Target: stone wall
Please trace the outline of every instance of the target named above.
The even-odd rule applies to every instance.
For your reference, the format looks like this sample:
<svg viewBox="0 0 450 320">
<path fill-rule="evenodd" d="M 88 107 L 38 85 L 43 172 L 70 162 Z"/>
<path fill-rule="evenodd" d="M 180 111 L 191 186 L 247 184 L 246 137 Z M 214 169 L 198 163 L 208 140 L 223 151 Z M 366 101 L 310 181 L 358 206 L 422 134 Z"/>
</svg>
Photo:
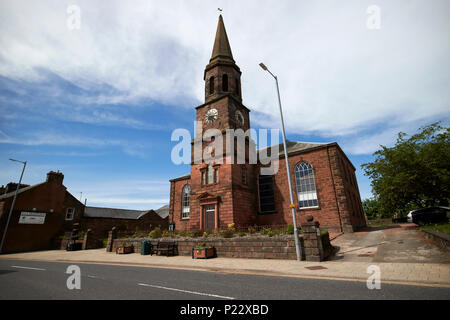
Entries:
<svg viewBox="0 0 450 320">
<path fill-rule="evenodd" d="M 177 243 L 178 255 L 191 256 L 193 247 L 204 243 L 212 246 L 216 248 L 217 257 L 243 258 L 266 259 L 282 259 L 297 260 L 296 254 L 295 243 L 293 236 L 289 237 L 248 237 L 224 239 L 194 239 L 181 240 L 163 239 L 169 241 L 174 241 Z M 134 252 L 140 253 L 142 240 L 150 240 L 155 247 L 159 240 L 149 239 L 114 239 L 112 247 L 112 253 L 118 247 L 124 244 L 133 244 L 134 248 Z"/>
</svg>

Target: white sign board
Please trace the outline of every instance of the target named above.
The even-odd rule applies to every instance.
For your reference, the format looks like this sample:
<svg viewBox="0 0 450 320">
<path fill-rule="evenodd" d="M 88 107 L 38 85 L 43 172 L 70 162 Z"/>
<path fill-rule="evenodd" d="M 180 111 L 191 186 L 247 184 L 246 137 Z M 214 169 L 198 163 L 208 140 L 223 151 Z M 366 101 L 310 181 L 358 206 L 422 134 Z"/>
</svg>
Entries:
<svg viewBox="0 0 450 320">
<path fill-rule="evenodd" d="M 46 213 L 30 212 L 21 212 L 21 215 L 19 219 L 19 224 L 44 224 L 45 220 Z"/>
</svg>

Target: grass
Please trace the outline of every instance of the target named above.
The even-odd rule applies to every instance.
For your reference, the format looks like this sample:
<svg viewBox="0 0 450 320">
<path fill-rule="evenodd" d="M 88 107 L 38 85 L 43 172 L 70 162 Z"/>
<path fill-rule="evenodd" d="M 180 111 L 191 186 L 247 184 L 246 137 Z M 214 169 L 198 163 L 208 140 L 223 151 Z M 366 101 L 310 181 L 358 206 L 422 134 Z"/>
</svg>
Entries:
<svg viewBox="0 0 450 320">
<path fill-rule="evenodd" d="M 420 227 L 421 230 L 426 229 L 430 229 L 444 233 L 450 235 L 450 224 L 448 221 L 447 223 L 431 224 Z"/>
</svg>

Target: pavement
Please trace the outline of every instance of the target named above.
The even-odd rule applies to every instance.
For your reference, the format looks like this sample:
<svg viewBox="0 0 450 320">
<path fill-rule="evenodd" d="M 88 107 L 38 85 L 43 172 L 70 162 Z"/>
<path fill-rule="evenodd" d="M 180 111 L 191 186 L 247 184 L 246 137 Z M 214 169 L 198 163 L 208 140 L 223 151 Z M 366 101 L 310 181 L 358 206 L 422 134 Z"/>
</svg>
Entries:
<svg viewBox="0 0 450 320">
<path fill-rule="evenodd" d="M 0 255 L 0 259 L 43 261 L 54 262 L 136 266 L 143 267 L 206 271 L 218 273 L 255 275 L 351 281 L 366 282 L 373 272 L 369 267 L 375 266 L 379 268 L 382 283 L 422 286 L 430 286 L 450 288 L 450 253 L 440 249 L 421 236 L 421 232 L 407 226 L 383 228 L 360 232 L 344 234 L 332 240 L 332 244 L 340 249 L 332 261 L 314 262 L 288 260 L 262 259 L 222 258 L 206 259 L 195 259 L 185 256 L 175 256 L 171 257 L 143 255 L 137 253 L 122 255 L 107 252 L 103 249 L 98 249 L 79 251 L 63 251 L 57 250 L 21 253 Z"/>
</svg>

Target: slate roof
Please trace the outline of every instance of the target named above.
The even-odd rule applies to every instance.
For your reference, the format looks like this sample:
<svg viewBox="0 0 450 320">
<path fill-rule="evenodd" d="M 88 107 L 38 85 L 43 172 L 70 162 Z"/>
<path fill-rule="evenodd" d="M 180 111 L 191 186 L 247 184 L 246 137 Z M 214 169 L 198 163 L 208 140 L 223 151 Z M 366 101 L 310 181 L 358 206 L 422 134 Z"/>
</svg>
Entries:
<svg viewBox="0 0 450 320">
<path fill-rule="evenodd" d="M 90 218 L 102 218 L 125 219 L 138 220 L 149 212 L 153 211 L 157 214 L 163 219 L 167 217 L 169 213 L 169 206 L 167 205 L 156 210 L 133 210 L 127 209 L 109 208 L 86 206 L 85 209 L 84 216 Z"/>
<path fill-rule="evenodd" d="M 39 186 L 46 183 L 47 182 L 43 182 L 41 183 L 25 187 L 18 190 L 18 194 L 20 194 L 24 192 Z M 15 189 L 14 191 L 4 194 L 0 196 L 0 200 L 10 198 L 8 197 L 13 197 L 15 193 Z"/>
<path fill-rule="evenodd" d="M 329 145 L 333 145 L 336 144 L 335 142 L 331 143 L 323 143 L 303 142 L 299 142 L 286 140 L 288 155 L 293 153 L 302 152 L 319 148 Z M 283 143 L 282 143 L 278 145 L 278 156 L 283 157 L 284 157 L 284 147 Z M 270 155 L 272 150 L 272 149 L 276 149 L 272 146 L 271 145 L 268 155 Z M 258 155 L 261 151 L 269 149 L 269 148 L 258 149 Z"/>
<path fill-rule="evenodd" d="M 104 218 L 127 219 L 131 219 L 136 220 L 140 218 L 149 212 L 149 210 L 144 211 L 138 210 L 121 209 L 96 207 L 86 206 L 84 214 L 85 217 L 98 218 Z"/>
<path fill-rule="evenodd" d="M 168 217 L 169 213 L 169 205 L 166 205 L 154 211 L 160 216 L 160 217 L 164 219 L 164 218 Z"/>
</svg>

